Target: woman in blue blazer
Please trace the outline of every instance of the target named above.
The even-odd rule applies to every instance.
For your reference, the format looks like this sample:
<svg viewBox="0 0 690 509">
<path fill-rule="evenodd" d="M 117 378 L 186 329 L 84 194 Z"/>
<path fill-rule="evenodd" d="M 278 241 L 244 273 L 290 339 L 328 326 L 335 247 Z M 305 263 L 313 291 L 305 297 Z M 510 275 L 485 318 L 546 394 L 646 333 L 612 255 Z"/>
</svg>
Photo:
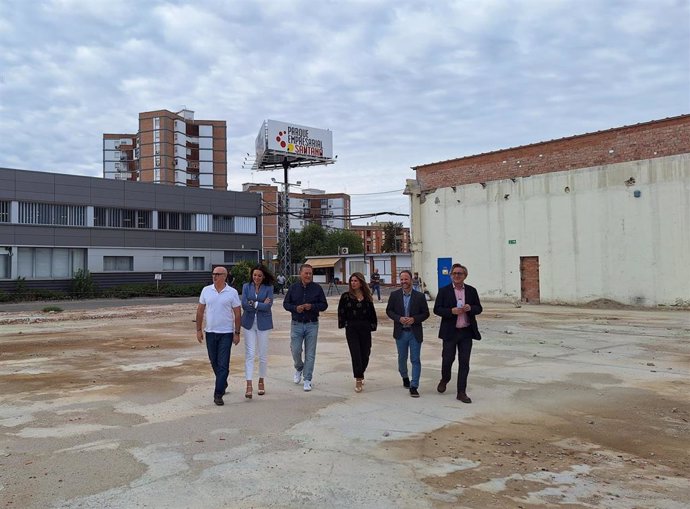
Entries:
<svg viewBox="0 0 690 509">
<path fill-rule="evenodd" d="M 253 390 L 252 383 L 256 351 L 258 351 L 259 363 L 258 395 L 265 395 L 265 380 L 267 368 L 268 347 L 270 331 L 273 327 L 272 314 L 274 276 L 261 264 L 251 269 L 250 273 L 251 281 L 243 285 L 241 298 L 242 310 L 241 325 L 244 330 L 245 348 L 246 398 L 251 399 Z"/>
</svg>

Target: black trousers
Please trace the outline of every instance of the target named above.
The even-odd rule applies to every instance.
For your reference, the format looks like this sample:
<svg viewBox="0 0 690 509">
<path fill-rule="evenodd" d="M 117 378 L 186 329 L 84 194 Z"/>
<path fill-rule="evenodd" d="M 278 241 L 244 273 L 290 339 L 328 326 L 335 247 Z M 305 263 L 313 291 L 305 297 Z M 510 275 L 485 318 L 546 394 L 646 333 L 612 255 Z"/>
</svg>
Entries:
<svg viewBox="0 0 690 509">
<path fill-rule="evenodd" d="M 355 378 L 364 378 L 364 373 L 368 365 L 372 346 L 371 327 L 368 321 L 358 321 L 356 322 L 349 322 L 345 328 L 346 337 L 351 356 L 352 362 L 353 374 Z"/>
<path fill-rule="evenodd" d="M 450 381 L 452 376 L 451 372 L 457 351 L 458 365 L 457 393 L 462 393 L 466 392 L 468 373 L 469 375 L 469 365 L 473 339 L 471 327 L 467 327 L 460 329 L 456 329 L 452 338 L 447 339 L 443 339 L 442 356 L 442 379 L 446 384 Z"/>
</svg>

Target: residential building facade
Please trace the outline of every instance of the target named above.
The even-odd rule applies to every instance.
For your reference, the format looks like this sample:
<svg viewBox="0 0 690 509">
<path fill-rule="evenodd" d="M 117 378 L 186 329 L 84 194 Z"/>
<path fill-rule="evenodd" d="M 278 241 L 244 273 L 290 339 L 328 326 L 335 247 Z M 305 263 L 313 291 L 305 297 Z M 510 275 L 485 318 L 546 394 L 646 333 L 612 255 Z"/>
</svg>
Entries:
<svg viewBox="0 0 690 509">
<path fill-rule="evenodd" d="M 301 193 L 289 193 L 289 220 L 290 230 L 299 232 L 308 224 L 318 224 L 327 229 L 347 229 L 351 228 L 350 211 L 350 196 L 343 193 L 327 193 L 323 190 L 313 189 L 306 189 Z M 263 259 L 273 270 L 277 269 L 277 259 L 278 253 L 280 216 L 283 212 L 283 192 L 278 186 L 261 183 L 243 183 L 243 191 L 260 194 L 263 220 Z"/>
<path fill-rule="evenodd" d="M 227 190 L 227 130 L 225 121 L 215 120 L 195 120 L 193 111 L 185 109 L 175 113 L 167 110 L 159 110 L 139 113 L 138 133 L 134 134 L 103 134 L 103 177 L 107 179 L 126 180 L 221 190 Z"/>
<path fill-rule="evenodd" d="M 100 286 L 137 282 L 152 282 L 156 273 L 165 282 L 210 282 L 209 273 L 215 265 L 231 266 L 243 260 L 258 262 L 261 251 L 261 228 L 260 195 L 249 193 L 159 185 L 151 183 L 113 180 L 89 177 L 0 168 L 0 290 L 12 290 L 16 278 L 25 278 L 28 287 L 65 289 L 78 269 L 87 269 Z"/>
<path fill-rule="evenodd" d="M 290 230 L 299 232 L 306 226 L 310 224 L 318 224 L 327 229 L 349 229 L 351 225 L 351 218 L 350 195 L 343 193 L 327 193 L 323 190 L 315 189 L 305 189 L 300 193 L 290 193 L 289 205 L 290 213 Z"/>
<path fill-rule="evenodd" d="M 377 222 L 365 226 L 355 225 L 351 226 L 352 231 L 358 234 L 362 239 L 365 253 L 370 254 L 378 254 L 383 252 L 383 246 L 386 240 L 385 233 L 385 223 Z M 401 227 L 399 233 L 398 238 L 396 238 L 394 244 L 395 248 L 394 251 L 401 253 L 409 253 L 410 245 L 410 229 L 407 227 Z"/>
<path fill-rule="evenodd" d="M 432 294 L 449 281 L 450 264 L 458 261 L 469 268 L 468 282 L 478 288 L 482 297 L 511 301 L 581 304 L 604 299 L 637 306 L 690 306 L 690 264 L 686 263 L 690 248 L 690 114 L 414 167 L 416 179 L 408 179 L 405 193 L 410 195 L 413 267 L 420 272 Z"/>
</svg>

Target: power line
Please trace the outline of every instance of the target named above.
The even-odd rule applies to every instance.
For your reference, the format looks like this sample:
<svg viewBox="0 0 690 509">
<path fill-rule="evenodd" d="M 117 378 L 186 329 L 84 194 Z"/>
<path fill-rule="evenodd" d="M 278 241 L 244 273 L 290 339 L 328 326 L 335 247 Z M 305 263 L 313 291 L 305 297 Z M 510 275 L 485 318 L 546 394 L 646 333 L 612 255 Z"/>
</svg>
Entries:
<svg viewBox="0 0 690 509">
<path fill-rule="evenodd" d="M 305 216 L 304 213 L 298 212 L 290 212 L 287 214 L 291 217 L 298 219 L 361 219 L 385 215 L 405 217 L 409 217 L 409 214 L 407 214 L 389 211 L 378 212 L 359 214 L 337 215 L 336 214 L 325 216 Z M 276 216 L 281 215 L 281 212 L 264 212 L 259 214 L 262 216 Z"/>
<path fill-rule="evenodd" d="M 398 189 L 400 190 L 383 191 L 379 192 L 365 193 L 358 193 L 356 194 L 348 193 L 349 196 L 362 196 L 377 195 L 384 194 L 399 193 L 405 190 L 403 189 Z"/>
</svg>

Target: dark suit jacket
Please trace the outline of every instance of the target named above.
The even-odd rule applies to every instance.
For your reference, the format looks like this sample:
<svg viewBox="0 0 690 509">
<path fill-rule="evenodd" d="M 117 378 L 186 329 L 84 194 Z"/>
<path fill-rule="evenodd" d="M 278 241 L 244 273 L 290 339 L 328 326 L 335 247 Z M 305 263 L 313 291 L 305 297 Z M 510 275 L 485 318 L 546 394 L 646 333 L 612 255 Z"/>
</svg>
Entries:
<svg viewBox="0 0 690 509">
<path fill-rule="evenodd" d="M 455 333 L 455 327 L 457 320 L 457 315 L 453 315 L 451 309 L 457 306 L 457 301 L 452 283 L 440 289 L 436 298 L 433 310 L 433 313 L 441 317 L 441 323 L 438 337 L 442 339 L 451 339 Z M 481 314 L 483 310 L 477 291 L 474 287 L 465 284 L 465 303 L 470 305 L 471 309 L 467 313 L 468 318 L 474 339 L 481 340 L 481 336 L 477 324 L 476 315 Z"/>
<path fill-rule="evenodd" d="M 423 340 L 423 335 L 422 322 L 426 320 L 430 315 L 426 299 L 422 293 L 413 290 L 411 294 L 411 299 L 409 305 L 409 316 L 414 317 L 414 324 L 410 327 L 415 338 L 421 343 Z M 386 315 L 394 321 L 394 329 L 393 333 L 395 340 L 401 336 L 403 328 L 399 321 L 400 317 L 405 316 L 403 297 L 403 293 L 402 288 L 391 292 L 386 309 Z"/>
</svg>

